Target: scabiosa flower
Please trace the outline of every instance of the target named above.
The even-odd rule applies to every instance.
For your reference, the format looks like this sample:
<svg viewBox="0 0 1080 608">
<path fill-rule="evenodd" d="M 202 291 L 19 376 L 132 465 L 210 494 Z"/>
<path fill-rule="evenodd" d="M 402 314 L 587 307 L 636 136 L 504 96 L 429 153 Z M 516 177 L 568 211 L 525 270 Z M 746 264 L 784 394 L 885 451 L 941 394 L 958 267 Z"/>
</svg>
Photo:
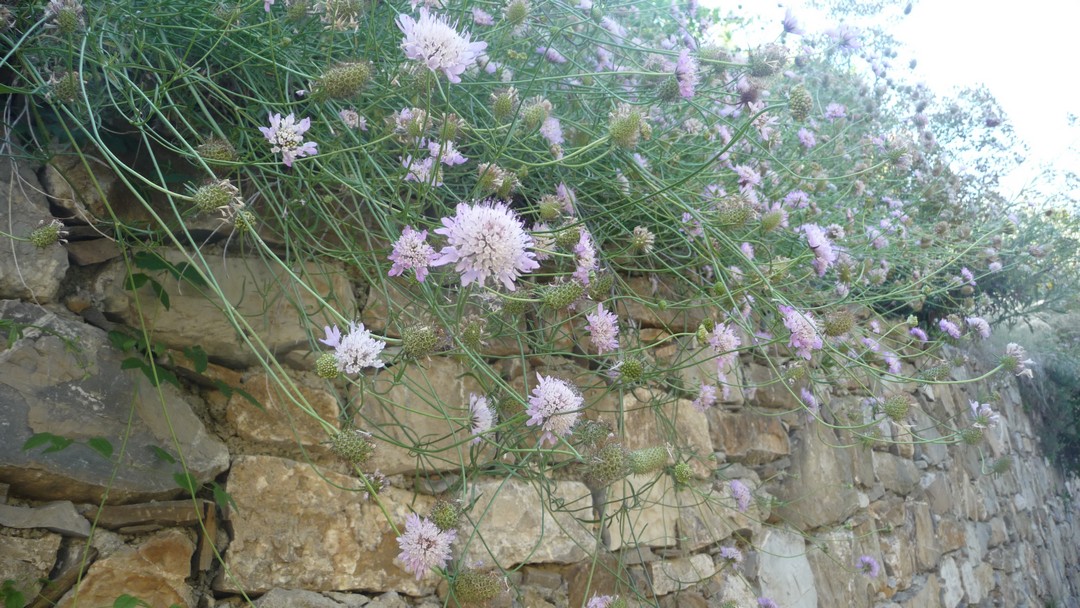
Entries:
<svg viewBox="0 0 1080 608">
<path fill-rule="evenodd" d="M 943 318 L 938 321 L 939 329 L 954 339 L 960 338 L 960 328 L 955 323 Z"/>
<path fill-rule="evenodd" d="M 865 575 L 870 578 L 876 578 L 880 572 L 880 566 L 876 559 L 869 555 L 864 555 L 859 557 L 856 563 L 856 569 Z"/>
<path fill-rule="evenodd" d="M 995 261 L 988 264 L 988 270 L 993 273 L 999 272 L 1003 269 L 1003 265 L 1000 261 Z"/>
<path fill-rule="evenodd" d="M 564 381 L 537 373 L 538 384 L 531 394 L 526 412 L 530 417 L 526 424 L 527 426 L 542 425 L 543 434 L 541 444 L 548 442 L 555 445 L 558 437 L 569 435 L 572 427 L 579 417 L 579 410 L 582 406 L 584 399 L 574 387 Z"/>
<path fill-rule="evenodd" d="M 734 547 L 726 546 L 720 548 L 719 554 L 721 558 L 731 563 L 741 563 L 743 560 L 743 553 Z"/>
<path fill-rule="evenodd" d="M 826 32 L 830 37 L 837 41 L 838 47 L 842 50 L 848 51 L 855 50 L 861 47 L 861 42 L 859 39 L 860 32 L 856 29 L 846 24 L 841 25 Z"/>
<path fill-rule="evenodd" d="M 537 47 L 536 52 L 544 56 L 549 62 L 557 64 L 562 64 L 567 62 L 567 58 L 554 48 L 550 46 L 545 46 L 543 47 Z"/>
<path fill-rule="evenodd" d="M 429 518 L 421 518 L 414 512 L 407 517 L 405 531 L 397 540 L 401 551 L 398 557 L 404 564 L 406 572 L 415 573 L 418 581 L 434 567 L 444 567 L 450 558 L 451 545 L 456 538 L 456 530 L 441 531 Z"/>
<path fill-rule="evenodd" d="M 974 278 L 972 271 L 966 267 L 962 267 L 960 271 L 961 278 L 964 283 L 973 287 L 976 286 L 976 282 Z"/>
<path fill-rule="evenodd" d="M 380 368 L 384 366 L 384 362 L 378 358 L 387 344 L 383 341 L 374 339 L 370 331 L 365 328 L 363 323 L 350 322 L 348 334 L 343 337 L 340 330 L 336 325 L 332 327 L 325 327 L 326 338 L 319 340 L 326 345 L 334 348 L 338 371 L 349 374 L 356 374 L 366 367 Z"/>
<path fill-rule="evenodd" d="M 783 26 L 784 32 L 796 35 L 801 35 L 805 32 L 799 24 L 793 13 L 791 8 L 787 8 L 782 22 Z"/>
<path fill-rule="evenodd" d="M 982 318 L 978 317 L 967 317 L 965 320 L 969 328 L 977 332 L 982 339 L 990 338 L 991 330 L 989 323 Z"/>
<path fill-rule="evenodd" d="M 750 506 L 751 500 L 751 493 L 748 487 L 740 481 L 734 479 L 729 482 L 729 488 L 736 505 L 736 509 L 741 512 L 746 512 Z"/>
<path fill-rule="evenodd" d="M 465 163 L 468 159 L 457 150 L 452 141 L 441 142 L 431 141 L 427 146 L 431 157 L 438 160 L 448 166 L 453 166 Z"/>
<path fill-rule="evenodd" d="M 970 399 L 969 404 L 974 420 L 972 427 L 979 429 L 988 429 L 995 428 L 999 422 L 1000 416 L 994 412 L 989 404 L 981 404 L 977 401 Z"/>
<path fill-rule="evenodd" d="M 1018 344 L 1014 343 L 1009 343 L 1006 348 L 1005 354 L 1002 358 L 1000 363 L 1006 371 L 1014 372 L 1017 377 L 1022 376 L 1028 377 L 1029 379 L 1033 377 L 1033 371 L 1025 366 L 1034 364 L 1033 360 L 1027 358 L 1026 350 Z"/>
<path fill-rule="evenodd" d="M 655 243 L 655 235 L 645 227 L 639 225 L 634 228 L 631 235 L 631 241 L 630 246 L 632 250 L 638 253 L 645 254 L 650 253 Z"/>
<path fill-rule="evenodd" d="M 487 26 L 493 26 L 495 23 L 493 16 L 485 11 L 477 7 L 473 7 L 472 10 L 473 22 L 478 25 Z"/>
<path fill-rule="evenodd" d="M 816 416 L 820 410 L 820 405 L 817 399 L 806 387 L 800 389 L 800 398 L 806 406 L 809 414 Z"/>
<path fill-rule="evenodd" d="M 590 342 L 599 354 L 613 351 L 619 348 L 618 336 L 619 332 L 617 315 L 603 309 L 603 303 L 599 303 L 596 312 L 586 315 L 587 322 L 586 330 L 590 332 Z"/>
<path fill-rule="evenodd" d="M 481 54 L 487 47 L 487 42 L 472 42 L 470 33 L 459 34 L 453 26 L 442 17 L 434 15 L 422 6 L 418 21 L 405 14 L 399 14 L 397 20 L 398 26 L 405 36 L 400 46 L 408 59 L 421 62 L 434 72 L 443 72 L 451 83 L 461 83 L 460 76 Z"/>
<path fill-rule="evenodd" d="M 486 397 L 474 394 L 470 394 L 470 412 L 472 424 L 471 433 L 474 437 L 471 443 L 476 444 L 481 441 L 481 435 L 492 428 L 494 419 L 494 412 Z"/>
<path fill-rule="evenodd" d="M 808 244 L 815 256 L 813 266 L 817 272 L 818 276 L 823 276 L 828 268 L 834 264 L 838 258 L 838 254 L 826 233 L 821 227 L 815 224 L 805 224 L 798 229 L 803 232 Z"/>
<path fill-rule="evenodd" d="M 589 286 L 589 273 L 598 269 L 597 254 L 591 236 L 587 230 L 583 229 L 580 232 L 579 240 L 574 249 L 576 260 L 576 269 L 572 276 L 585 286 Z"/>
<path fill-rule="evenodd" d="M 706 340 L 711 349 L 719 356 L 717 365 L 719 369 L 731 364 L 738 357 L 738 349 L 741 344 L 741 340 L 736 334 L 733 328 L 727 324 L 718 324 L 713 329 Z"/>
<path fill-rule="evenodd" d="M 339 112 L 339 117 L 346 126 L 351 129 L 358 129 L 362 131 L 367 131 L 367 122 L 366 118 L 360 115 L 354 109 L 344 109 Z"/>
<path fill-rule="evenodd" d="M 291 167 L 296 158 L 317 154 L 317 142 L 305 142 L 303 136 L 310 128 L 310 118 L 304 118 L 297 123 L 293 112 L 283 119 L 280 114 L 270 115 L 270 127 L 259 127 L 260 131 L 271 145 L 273 153 L 281 153 L 283 162 L 287 167 Z"/>
<path fill-rule="evenodd" d="M 824 117 L 831 121 L 841 119 L 846 117 L 846 108 L 844 105 L 837 103 L 831 103 L 826 106 Z"/>
<path fill-rule="evenodd" d="M 434 267 L 454 263 L 456 269 L 461 275 L 462 286 L 467 286 L 474 281 L 484 286 L 489 276 L 503 283 L 510 292 L 517 290 L 514 282 L 521 274 L 529 272 L 539 267 L 534 254 L 526 249 L 533 245 L 533 239 L 524 229 L 523 225 L 514 212 L 503 203 L 458 204 L 455 216 L 441 219 L 444 227 L 436 229 L 435 233 L 447 236 L 448 244 L 439 253 L 439 257 L 431 263 Z"/>
<path fill-rule="evenodd" d="M 817 145 L 816 138 L 813 132 L 804 127 L 797 132 L 797 137 L 801 145 L 806 149 L 810 149 Z"/>
<path fill-rule="evenodd" d="M 407 169 L 407 173 L 404 179 L 409 182 L 426 183 L 433 183 L 434 187 L 442 185 L 440 168 L 435 163 L 435 159 L 431 156 L 422 160 L 415 159 L 410 155 L 402 159 L 402 165 Z"/>
<path fill-rule="evenodd" d="M 586 608 L 609 608 L 618 600 L 618 596 L 612 596 L 608 595 L 598 596 L 594 596 L 587 604 Z"/>
<path fill-rule="evenodd" d="M 922 343 L 926 343 L 929 339 L 927 333 L 922 329 L 918 327 L 914 327 L 909 330 L 909 334 L 914 337 Z"/>
<path fill-rule="evenodd" d="M 716 404 L 718 396 L 716 386 L 708 384 L 701 383 L 698 395 L 696 399 L 692 401 L 692 406 L 698 411 L 703 413 Z"/>
<path fill-rule="evenodd" d="M 694 97 L 697 80 L 697 75 L 698 67 L 697 63 L 690 55 L 690 50 L 685 48 L 681 51 L 675 66 L 675 74 L 678 85 L 679 93 L 681 97 L 688 99 Z"/>
<path fill-rule="evenodd" d="M 564 137 L 560 121 L 553 116 L 549 116 L 543 120 L 540 129 L 540 134 L 547 140 L 550 145 L 556 146 L 564 144 Z"/>
<path fill-rule="evenodd" d="M 772 599 L 764 597 L 760 597 L 757 599 L 758 607 L 761 608 L 780 608 Z"/>
<path fill-rule="evenodd" d="M 744 165 L 736 165 L 733 169 L 737 176 L 740 189 L 744 192 L 751 190 L 761 184 L 761 176 L 759 172 L 751 167 Z"/>
<path fill-rule="evenodd" d="M 406 270 L 411 269 L 415 270 L 416 279 L 422 283 L 428 274 L 428 268 L 437 256 L 435 250 L 427 242 L 427 230 L 417 232 L 410 226 L 406 226 L 398 240 L 394 244 L 392 253 L 387 258 L 394 263 L 387 275 L 391 276 L 399 276 Z"/>
<path fill-rule="evenodd" d="M 782 304 L 779 308 L 784 318 L 784 324 L 791 332 L 789 346 L 796 348 L 796 354 L 808 360 L 811 358 L 811 351 L 823 348 L 823 342 L 818 332 L 815 320 L 810 312 L 801 312 Z"/>
</svg>

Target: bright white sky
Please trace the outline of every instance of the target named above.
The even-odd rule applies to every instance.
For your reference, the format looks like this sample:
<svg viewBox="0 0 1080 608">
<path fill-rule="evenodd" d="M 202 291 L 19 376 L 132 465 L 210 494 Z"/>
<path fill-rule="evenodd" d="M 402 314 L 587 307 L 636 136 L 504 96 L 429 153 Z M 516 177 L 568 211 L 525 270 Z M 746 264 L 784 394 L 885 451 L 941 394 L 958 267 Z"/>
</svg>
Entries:
<svg viewBox="0 0 1080 608">
<path fill-rule="evenodd" d="M 1030 151 L 1026 165 L 1003 180 L 1004 194 L 1012 197 L 1035 175 L 1041 162 L 1051 162 L 1080 172 L 1080 126 L 1068 128 L 1068 113 L 1080 114 L 1080 80 L 1075 65 L 1080 9 L 1079 0 L 935 0 L 916 1 L 910 15 L 902 16 L 905 0 L 897 0 L 885 15 L 896 20 L 885 28 L 905 45 L 892 67 L 894 75 L 927 84 L 934 92 L 945 96 L 954 89 L 983 83 L 992 91 Z M 777 25 L 765 30 L 757 42 L 772 41 L 779 32 L 786 5 L 792 10 L 809 35 L 819 33 L 837 24 L 831 20 L 806 8 L 802 0 L 782 0 L 783 7 L 775 0 L 745 0 L 738 9 L 728 1 L 703 0 L 704 5 L 728 8 L 740 14 L 757 14 Z M 918 61 L 914 71 L 907 68 L 910 58 Z"/>
</svg>

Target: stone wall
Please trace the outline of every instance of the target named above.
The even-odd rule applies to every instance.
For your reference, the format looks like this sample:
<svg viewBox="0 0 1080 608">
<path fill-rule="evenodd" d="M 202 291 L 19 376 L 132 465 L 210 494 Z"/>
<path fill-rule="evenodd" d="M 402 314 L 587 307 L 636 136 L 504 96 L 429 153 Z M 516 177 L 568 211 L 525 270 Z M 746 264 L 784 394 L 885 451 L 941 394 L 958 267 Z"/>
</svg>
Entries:
<svg viewBox="0 0 1080 608">
<path fill-rule="evenodd" d="M 667 473 L 629 477 L 601 491 L 589 488 L 570 465 L 548 474 L 501 476 L 499 464 L 528 455 L 470 447 L 467 427 L 416 406 L 432 398 L 454 407 L 478 389 L 467 359 L 435 355 L 370 377 L 370 396 L 314 376 L 311 333 L 325 321 L 313 292 L 388 336 L 409 302 L 407 294 L 367 294 L 332 264 L 293 268 L 313 290 L 299 289 L 289 276 L 237 251 L 207 259 L 220 270 L 221 292 L 208 299 L 178 281 L 161 281 L 171 300 L 167 309 L 150 289 L 124 290 L 125 265 L 103 238 L 71 242 L 71 254 L 7 244 L 0 255 L 0 320 L 11 338 L 0 359 L 0 579 L 11 579 L 32 606 L 107 606 L 125 592 L 156 606 L 206 607 L 254 601 L 262 607 L 442 606 L 448 585 L 433 574 L 417 579 L 396 564 L 398 531 L 410 512 L 425 513 L 467 462 L 488 473 L 469 479 L 469 503 L 455 551 L 467 565 L 505 572 L 507 591 L 492 603 L 498 606 L 582 606 L 595 593 L 622 593 L 632 605 L 752 607 L 762 595 L 784 608 L 823 606 L 927 607 L 1080 605 L 1080 527 L 1071 498 L 1080 486 L 1064 479 L 1038 454 L 1036 433 L 1013 380 L 888 387 L 911 396 L 915 405 L 902 422 L 881 426 L 881 441 L 863 445 L 843 426 L 869 392 L 843 382 L 817 388 L 825 419 L 811 420 L 790 385 L 772 380 L 785 361 L 743 358 L 727 373 L 745 386 L 704 414 L 683 397 L 648 386 L 625 391 L 586 391 L 592 417 L 614 422 L 627 449 L 655 446 L 674 436 L 691 455 L 692 481 L 680 485 Z M 362 481 L 327 450 L 327 436 L 352 416 L 360 427 L 382 430 L 376 465 L 389 485 L 373 499 Z M 675 356 L 678 341 L 667 331 L 696 327 L 705 315 L 697 310 L 672 311 L 635 302 L 625 309 L 658 365 Z M 33 171 L 9 172 L 4 176 L 6 227 L 50 217 Z M 974 446 L 941 436 L 934 422 L 964 419 L 970 400 L 994 394 L 1001 421 Z M 525 395 L 524 371 L 566 369 L 573 361 L 528 356 L 517 343 L 491 341 L 486 355 L 519 355 L 498 361 L 507 384 Z M 122 330 L 146 327 L 161 349 L 153 354 L 170 377 L 154 382 L 129 362 L 137 353 Z M 741 480 L 757 498 L 744 513 L 735 508 L 729 480 Z M 243 332 L 224 319 L 213 297 L 237 304 Z M 857 573 L 855 563 L 864 554 L 877 559 L 883 571 L 874 579 Z M 963 380 L 981 373 L 974 363 L 952 369 L 952 379 Z M 719 553 L 724 546 L 740 548 L 745 560 L 732 566 Z M 626 286 L 652 298 L 648 280 L 629 277 Z M 695 383 L 696 364 L 686 364 L 676 373 L 687 386 Z M 167 250 L 158 254 L 179 264 L 183 256 Z M 23 449 L 33 435 L 46 442 Z M 594 506 L 607 505 L 599 525 Z M 193 500 L 183 486 L 202 488 Z"/>
</svg>

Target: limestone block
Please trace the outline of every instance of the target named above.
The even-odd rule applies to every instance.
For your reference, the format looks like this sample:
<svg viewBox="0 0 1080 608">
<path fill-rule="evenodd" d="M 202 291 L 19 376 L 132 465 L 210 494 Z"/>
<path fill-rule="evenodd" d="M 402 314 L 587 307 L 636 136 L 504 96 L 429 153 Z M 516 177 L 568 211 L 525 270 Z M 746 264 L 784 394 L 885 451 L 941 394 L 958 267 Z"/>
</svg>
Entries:
<svg viewBox="0 0 1080 608">
<path fill-rule="evenodd" d="M 23 299 L 45 304 L 55 301 L 59 291 L 60 283 L 69 267 L 68 256 L 63 245 L 58 243 L 41 250 L 30 241 L 19 241 L 0 237 L 0 299 Z M 38 179 L 30 168 L 17 165 L 9 159 L 0 168 L 0 223 L 4 232 L 22 238 L 29 237 L 32 231 L 53 219 Z"/>
<path fill-rule="evenodd" d="M 14 581 L 14 588 L 22 593 L 27 600 L 33 599 L 41 587 L 40 580 L 47 579 L 57 560 L 57 554 L 63 538 L 58 534 L 48 533 L 36 538 L 26 538 L 14 536 L 0 535 L 0 579 Z"/>
<path fill-rule="evenodd" d="M 399 591 L 412 595 L 424 595 L 432 592 L 439 577 L 431 573 L 419 581 L 394 561 L 400 551 L 396 540 L 397 536 L 383 512 L 375 502 L 364 499 L 362 480 L 328 471 L 316 471 L 309 464 L 268 456 L 240 456 L 233 461 L 226 488 L 237 505 L 227 513 L 234 535 L 225 556 L 227 569 L 232 574 L 215 580 L 215 590 L 230 593 L 245 592 L 259 594 L 278 588 L 318 591 L 338 590 Z M 391 487 L 383 490 L 378 499 L 400 531 L 409 513 L 427 514 L 434 500 Z"/>
<path fill-rule="evenodd" d="M 978 562 L 974 563 L 968 559 L 961 566 L 961 578 L 966 595 L 966 601 L 970 604 L 979 604 L 986 598 L 988 598 L 995 585 L 993 568 L 988 563 Z"/>
<path fill-rule="evenodd" d="M 757 573 L 761 588 L 761 595 L 769 598 L 784 608 L 816 608 L 818 604 L 818 595 L 813 571 L 807 556 L 807 549 L 803 538 L 799 533 L 777 528 L 770 528 L 764 532 L 759 546 L 758 569 Z"/>
<path fill-rule="evenodd" d="M 329 450 L 324 444 L 329 438 L 328 432 L 320 420 L 335 429 L 339 428 L 339 409 L 337 396 L 326 390 L 326 383 L 311 374 L 292 372 L 282 378 L 283 388 L 272 376 L 260 371 L 246 378 L 239 387 L 246 395 L 238 391 L 232 393 L 225 410 L 225 420 L 231 431 L 238 437 L 257 446 L 273 449 L 300 458 L 302 454 L 300 444 L 305 451 L 326 454 Z M 257 402 L 258 406 L 250 400 L 249 396 Z"/>
<path fill-rule="evenodd" d="M 747 383 L 749 387 L 753 387 L 752 396 L 748 396 L 747 400 L 751 405 L 764 408 L 802 411 L 804 406 L 800 398 L 798 389 L 792 386 L 781 377 L 782 371 L 777 365 L 777 369 L 754 361 L 743 369 L 747 374 Z"/>
<path fill-rule="evenodd" d="M 869 608 L 883 579 L 881 575 L 875 580 L 856 572 L 855 567 L 858 559 L 863 555 L 871 555 L 881 564 L 882 558 L 878 547 L 877 536 L 868 525 L 869 534 L 863 534 L 862 530 L 857 531 L 840 528 L 820 532 L 809 540 L 807 557 L 814 576 L 815 588 L 820 597 L 827 597 L 838 606 L 849 606 L 853 608 Z"/>
<path fill-rule="evenodd" d="M 673 286 L 660 282 L 654 283 L 649 277 L 636 276 L 625 278 L 623 285 L 634 297 L 625 299 L 621 303 L 625 308 L 627 316 L 637 322 L 641 327 L 660 328 L 678 333 L 687 332 L 694 332 L 707 315 L 710 309 L 704 301 L 692 302 L 684 302 L 690 295 L 685 285 Z M 682 302 L 677 308 L 668 304 Z"/>
<path fill-rule="evenodd" d="M 59 501 L 38 507 L 22 507 L 0 504 L 0 526 L 21 529 L 32 529 L 36 528 L 45 529 L 68 536 L 85 538 L 90 535 L 90 522 L 78 513 L 71 501 Z"/>
<path fill-rule="evenodd" d="M 610 550 L 617 550 L 628 547 L 640 546 L 661 547 L 674 546 L 677 541 L 676 526 L 681 513 L 674 491 L 673 483 L 669 475 L 632 475 L 621 481 L 611 484 L 607 489 L 606 523 L 610 538 Z"/>
<path fill-rule="evenodd" d="M 921 571 L 932 570 L 938 563 L 942 554 L 929 506 L 924 502 L 907 503 L 909 511 L 912 515 L 914 525 L 915 539 L 913 543 L 917 568 Z"/>
<path fill-rule="evenodd" d="M 787 432 L 782 421 L 776 416 L 759 415 L 749 411 L 731 413 L 716 409 L 708 411 L 710 432 L 715 449 L 724 453 L 728 461 L 744 463 L 753 466 L 772 461 L 790 454 L 790 444 Z"/>
<path fill-rule="evenodd" d="M 714 450 L 706 415 L 696 410 L 688 399 L 678 399 L 660 391 L 639 387 L 631 394 L 624 395 L 622 402 L 623 414 L 624 446 L 631 450 L 671 444 L 677 453 L 695 454 L 689 462 L 696 477 L 703 479 L 711 477 L 716 464 L 711 460 Z"/>
<path fill-rule="evenodd" d="M 582 483 L 571 481 L 550 482 L 541 488 L 517 479 L 500 480 L 492 479 L 474 482 L 468 489 L 476 501 L 466 518 L 479 524 L 462 524 L 458 537 L 465 540 L 465 563 L 480 562 L 506 568 L 523 563 L 574 563 L 591 555 L 595 548 L 595 529 L 589 521 L 595 519 L 590 492 Z"/>
<path fill-rule="evenodd" d="M 809 428 L 792 447 L 792 463 L 788 474 L 777 489 L 777 496 L 786 502 L 773 511 L 795 528 L 807 530 L 842 521 L 855 512 L 858 507 L 858 492 L 852 488 L 853 479 L 850 450 L 837 449 L 824 440 L 832 433 L 824 428 Z"/>
<path fill-rule="evenodd" d="M 228 454 L 224 444 L 209 434 L 180 390 L 165 382 L 155 389 L 139 369 L 121 369 L 129 355 L 114 349 L 103 331 L 78 321 L 68 320 L 33 304 L 0 300 L 0 317 L 23 327 L 22 335 L 0 359 L 0 420 L 5 421 L 0 442 L 0 482 L 11 484 L 13 493 L 45 500 L 99 501 L 107 490 L 110 504 L 177 497 L 181 492 L 173 476 L 181 471 L 180 463 L 160 460 L 150 448 L 160 449 L 175 456 L 174 440 L 180 444 L 188 471 L 200 483 L 211 479 L 228 467 Z M 22 446 L 34 434 L 47 432 L 76 442 L 61 451 L 46 452 L 44 447 L 23 451 Z M 110 459 L 88 447 L 87 441 L 96 438 L 107 440 L 114 450 Z"/>
<path fill-rule="evenodd" d="M 950 556 L 942 560 L 939 571 L 942 586 L 941 601 L 942 608 L 954 608 L 959 605 L 964 596 L 964 591 L 962 583 L 960 570 L 954 558 Z"/>
<path fill-rule="evenodd" d="M 171 606 L 175 604 L 183 608 L 194 607 L 194 592 L 185 580 L 191 576 L 191 559 L 196 546 L 181 530 L 166 530 L 154 535 L 134 548 L 129 547 L 94 563 L 90 568 L 80 584 L 67 593 L 57 604 L 57 608 L 74 608 L 78 606 L 112 606 L 114 601 L 123 593 L 144 600 L 149 606 Z"/>
<path fill-rule="evenodd" d="M 323 325 L 340 324 L 333 310 L 348 318 L 356 306 L 352 286 L 343 267 L 334 263 L 309 262 L 286 269 L 261 258 L 233 254 L 209 253 L 189 261 L 182 251 L 160 248 L 154 253 L 177 267 L 192 263 L 220 284 L 220 297 L 208 287 L 199 288 L 186 281 L 177 280 L 165 271 L 139 270 L 157 281 L 170 300 L 167 310 L 148 283 L 135 292 L 125 289 L 127 274 L 122 260 L 110 261 L 90 285 L 93 297 L 101 303 L 102 312 L 113 315 L 129 326 L 147 328 L 156 341 L 177 349 L 198 345 L 206 351 L 212 360 L 236 367 L 256 365 L 259 359 L 248 342 L 260 341 L 272 356 L 281 356 L 294 349 L 311 347 L 315 337 L 323 337 Z M 235 308 L 235 315 L 243 330 L 235 329 L 221 309 L 225 301 Z"/>
<path fill-rule="evenodd" d="M 651 564 L 652 586 L 651 592 L 656 596 L 660 596 L 691 587 L 713 576 L 716 572 L 716 568 L 712 558 L 706 554 L 697 554 L 690 557 L 682 557 L 654 562 Z"/>
<path fill-rule="evenodd" d="M 873 451 L 873 464 L 877 479 L 882 482 L 886 490 L 890 491 L 902 496 L 910 494 L 918 488 L 920 477 L 919 471 L 912 461 L 889 453 Z"/>
<path fill-rule="evenodd" d="M 759 511 L 756 501 L 752 501 L 746 513 L 738 511 L 729 495 L 712 489 L 698 490 L 679 490 L 677 497 L 679 506 L 677 524 L 679 548 L 689 551 L 696 551 L 730 537 L 736 532 L 749 541 L 756 539 L 761 531 L 761 523 L 764 519 Z"/>
</svg>

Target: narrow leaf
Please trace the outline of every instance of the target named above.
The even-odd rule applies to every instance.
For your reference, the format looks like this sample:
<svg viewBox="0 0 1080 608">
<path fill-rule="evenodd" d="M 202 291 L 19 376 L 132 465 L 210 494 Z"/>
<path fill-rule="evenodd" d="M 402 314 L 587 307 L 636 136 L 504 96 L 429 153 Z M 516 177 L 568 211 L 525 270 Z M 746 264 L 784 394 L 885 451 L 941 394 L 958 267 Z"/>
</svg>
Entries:
<svg viewBox="0 0 1080 608">
<path fill-rule="evenodd" d="M 113 452 L 113 446 L 109 441 L 101 437 L 95 437 L 88 440 L 87 445 L 107 459 L 111 459 Z"/>
<path fill-rule="evenodd" d="M 160 447 L 154 446 L 149 446 L 154 455 L 158 460 L 172 464 L 176 463 L 176 459 L 168 452 Z"/>
</svg>

